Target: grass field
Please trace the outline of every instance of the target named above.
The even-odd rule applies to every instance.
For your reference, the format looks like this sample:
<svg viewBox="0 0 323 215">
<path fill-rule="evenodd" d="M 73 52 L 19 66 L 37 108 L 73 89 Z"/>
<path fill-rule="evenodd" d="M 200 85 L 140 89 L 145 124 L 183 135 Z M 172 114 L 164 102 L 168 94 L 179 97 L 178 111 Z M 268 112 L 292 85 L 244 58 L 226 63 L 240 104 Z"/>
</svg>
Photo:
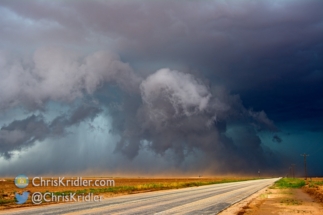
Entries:
<svg viewBox="0 0 323 215">
<path fill-rule="evenodd" d="M 275 188 L 300 188 L 304 186 L 305 186 L 305 180 L 297 178 L 283 178 L 279 180 L 272 186 Z"/>
<path fill-rule="evenodd" d="M 273 184 L 272 188 L 278 188 L 282 189 L 289 188 L 301 188 L 312 196 L 318 201 L 322 203 L 323 203 L 323 178 L 310 178 L 307 180 L 306 181 L 302 179 L 296 178 L 283 178 Z"/>
<path fill-rule="evenodd" d="M 115 180 L 115 187 L 77 187 L 73 186 L 63 187 L 56 187 L 52 186 L 44 187 L 34 187 L 30 182 L 27 188 L 21 189 L 16 187 L 14 183 L 14 179 L 6 179 L 6 181 L 0 181 L 0 209 L 5 209 L 10 208 L 30 206 L 32 205 L 30 198 L 24 205 L 16 205 L 14 195 L 16 192 L 21 193 L 27 190 L 31 194 L 35 192 L 39 192 L 43 193 L 47 192 L 51 192 L 57 195 L 67 194 L 71 193 L 84 194 L 90 193 L 104 195 L 102 196 L 107 197 L 119 195 L 153 191 L 171 189 L 176 189 L 188 187 L 200 186 L 214 184 L 231 182 L 251 180 L 256 178 L 238 177 L 216 177 L 202 178 L 193 177 L 191 178 L 108 178 Z M 88 178 L 83 179 L 103 179 L 101 178 L 95 178 L 92 177 Z"/>
</svg>

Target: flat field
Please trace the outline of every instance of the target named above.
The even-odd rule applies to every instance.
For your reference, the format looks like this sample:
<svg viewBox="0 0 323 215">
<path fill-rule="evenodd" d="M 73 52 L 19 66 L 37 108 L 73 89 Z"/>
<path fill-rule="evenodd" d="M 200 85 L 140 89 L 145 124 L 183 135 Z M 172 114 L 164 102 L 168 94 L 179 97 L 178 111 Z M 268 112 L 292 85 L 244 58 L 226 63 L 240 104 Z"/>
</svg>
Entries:
<svg viewBox="0 0 323 215">
<path fill-rule="evenodd" d="M 250 177 L 207 177 L 165 178 L 149 178 L 141 177 L 136 178 L 102 177 L 83 177 L 82 180 L 104 180 L 109 179 L 114 180 L 116 186 L 49 186 L 33 186 L 30 180 L 28 187 L 22 189 L 15 186 L 13 178 L 0 179 L 0 210 L 20 207 L 33 206 L 33 204 L 30 197 L 28 198 L 27 202 L 21 205 L 16 204 L 15 193 L 22 193 L 27 190 L 31 195 L 35 192 L 47 193 L 46 192 L 54 193 L 56 195 L 69 195 L 69 193 L 76 193 L 76 195 L 91 193 L 101 195 L 105 198 L 119 195 L 132 194 L 136 193 L 170 189 L 175 189 L 213 184 L 231 182 L 250 180 L 255 179 Z M 67 180 L 72 179 L 71 177 L 65 177 L 64 184 L 66 185 Z M 52 178 L 43 178 L 43 180 L 52 180 Z M 53 204 L 55 203 L 44 203 L 40 205 Z M 40 184 L 39 179 L 35 183 Z M 58 179 L 58 177 L 53 177 L 53 179 Z M 76 176 L 72 178 L 76 179 Z"/>
</svg>

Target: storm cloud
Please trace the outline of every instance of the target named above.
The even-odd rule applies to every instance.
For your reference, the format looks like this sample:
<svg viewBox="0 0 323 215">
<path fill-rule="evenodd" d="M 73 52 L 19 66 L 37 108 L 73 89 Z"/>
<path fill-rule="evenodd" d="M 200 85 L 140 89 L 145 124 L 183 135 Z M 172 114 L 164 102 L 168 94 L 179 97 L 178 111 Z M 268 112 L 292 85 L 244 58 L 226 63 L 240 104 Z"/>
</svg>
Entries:
<svg viewBox="0 0 323 215">
<path fill-rule="evenodd" d="M 152 162 L 154 156 L 158 156 L 161 164 L 165 159 L 178 172 L 202 170 L 215 174 L 235 172 L 248 173 L 260 170 L 282 174 L 291 162 L 296 164 L 300 153 L 312 153 L 322 141 L 322 116 L 323 56 L 322 41 L 323 35 L 322 0 L 301 1 L 160 1 L 57 1 L 50 3 L 35 0 L 31 1 L 0 1 L 0 77 L 0 152 L 5 162 L 15 158 L 15 165 L 23 166 L 31 157 L 33 150 L 44 150 L 54 139 L 62 142 L 52 153 L 67 153 L 70 139 L 76 142 L 69 152 L 82 150 L 71 158 L 75 163 L 63 171 L 86 171 L 94 166 L 97 157 L 103 157 L 99 169 L 129 173 L 129 166 L 136 171 L 145 172 L 144 166 L 151 170 L 155 166 L 167 173 L 167 167 Z M 104 164 L 104 156 L 110 156 L 122 163 L 118 168 Z M 87 142 L 76 137 L 83 134 L 100 136 L 99 140 Z M 38 165 L 31 167 L 30 172 L 47 172 Z M 296 139 L 311 139 L 309 146 L 298 143 Z M 92 156 L 87 158 L 89 163 L 81 162 L 77 166 L 77 160 L 86 155 Z M 313 174 L 323 174 L 319 167 L 313 165 Z M 10 174 L 10 163 L 1 173 Z M 60 168 L 52 166 L 51 170 L 58 172 Z M 321 159 L 313 156 L 313 164 Z"/>
<path fill-rule="evenodd" d="M 1 140 L 0 154 L 9 160 L 12 151 L 25 149 L 32 146 L 36 141 L 42 141 L 48 138 L 57 138 L 62 137 L 67 134 L 67 128 L 76 125 L 85 120 L 93 120 L 96 116 L 96 115 L 102 111 L 98 107 L 92 106 L 80 106 L 72 112 L 55 118 L 52 122 L 45 122 L 43 115 L 32 115 L 22 120 L 15 120 L 8 125 L 2 126 L 0 130 L 0 142 Z"/>
<path fill-rule="evenodd" d="M 101 85 L 108 82 L 117 84 L 122 88 L 128 91 L 136 91 L 139 81 L 128 64 L 122 63 L 117 55 L 104 51 L 100 51 L 80 59 L 76 53 L 56 47 L 38 48 L 30 62 L 22 62 L 22 59 L 6 59 L 5 55 L 2 58 L 0 74 L 2 78 L 0 84 L 0 98 L 1 104 L 0 108 L 5 109 L 19 105 L 29 106 L 31 108 L 40 108 L 48 101 L 60 101 L 67 102 L 75 100 L 77 98 L 82 97 L 84 93 L 91 94 Z"/>
</svg>

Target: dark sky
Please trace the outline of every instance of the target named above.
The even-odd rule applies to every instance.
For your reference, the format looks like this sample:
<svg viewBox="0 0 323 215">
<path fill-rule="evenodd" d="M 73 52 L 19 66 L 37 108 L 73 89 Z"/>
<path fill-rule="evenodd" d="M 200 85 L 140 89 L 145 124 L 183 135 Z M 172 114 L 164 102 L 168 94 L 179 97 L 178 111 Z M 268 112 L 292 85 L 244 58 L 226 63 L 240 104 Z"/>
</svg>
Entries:
<svg viewBox="0 0 323 215">
<path fill-rule="evenodd" d="M 303 158 L 299 154 L 308 153 L 308 174 L 323 176 L 323 111 L 323 0 L 243 1 L 74 1 L 8 1 L 2 0 L 0 7 L 0 174 L 9 176 L 19 174 L 85 174 L 154 175 L 163 174 L 176 175 L 223 174 L 256 174 L 260 169 L 263 174 L 287 175 L 290 164 L 296 164 L 297 175 L 303 175 Z"/>
</svg>

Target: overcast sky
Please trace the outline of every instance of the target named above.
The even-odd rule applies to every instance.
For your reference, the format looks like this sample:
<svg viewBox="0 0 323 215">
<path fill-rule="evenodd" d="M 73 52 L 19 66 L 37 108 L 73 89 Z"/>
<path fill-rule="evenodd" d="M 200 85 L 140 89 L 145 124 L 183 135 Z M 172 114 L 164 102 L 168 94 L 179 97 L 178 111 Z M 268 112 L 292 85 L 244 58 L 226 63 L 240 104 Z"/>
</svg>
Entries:
<svg viewBox="0 0 323 215">
<path fill-rule="evenodd" d="M 35 175 L 84 174 L 121 175 L 166 175 L 247 174 L 257 174 L 258 170 L 265 174 L 286 175 L 291 164 L 296 164 L 297 175 L 303 175 L 303 158 L 299 154 L 308 153 L 308 174 L 323 176 L 323 111 L 323 0 L 201 1 L 57 1 L 11 1 L 1 0 L 0 7 L 0 175 L 10 176 L 21 174 Z"/>
</svg>

